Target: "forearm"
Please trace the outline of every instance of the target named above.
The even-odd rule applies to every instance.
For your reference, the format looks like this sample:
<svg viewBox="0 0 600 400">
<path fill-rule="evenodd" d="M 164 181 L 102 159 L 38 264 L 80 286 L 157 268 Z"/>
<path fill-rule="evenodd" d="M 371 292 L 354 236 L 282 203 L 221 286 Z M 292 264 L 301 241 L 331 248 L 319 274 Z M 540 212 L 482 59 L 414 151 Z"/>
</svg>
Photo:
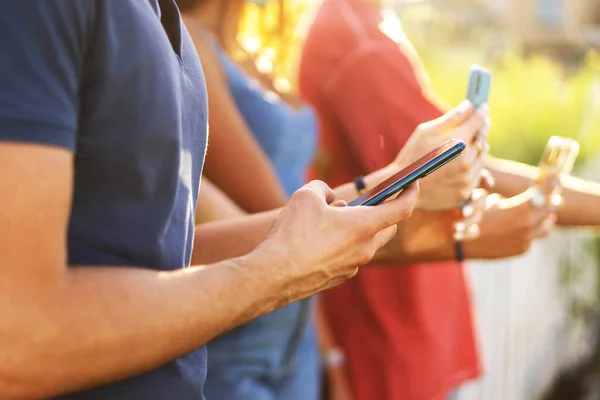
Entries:
<svg viewBox="0 0 600 400">
<path fill-rule="evenodd" d="M 561 180 L 564 203 L 558 210 L 558 224 L 565 226 L 600 226 L 600 184 L 583 180 L 570 176 L 565 176 Z M 496 191 L 506 197 L 512 197 L 528 189 L 538 177 L 538 168 L 512 161 L 490 158 L 486 166 L 493 175 L 496 182 Z"/>
<path fill-rule="evenodd" d="M 277 294 L 283 287 L 275 269 L 260 268 L 265 261 L 255 255 L 204 268 L 198 267 L 172 272 L 161 272 L 130 268 L 78 268 L 68 270 L 65 278 L 51 294 L 12 293 L 7 297 L 12 305 L 0 308 L 3 326 L 0 330 L 3 345 L 0 351 L 0 398 L 32 398 L 49 397 L 70 391 L 75 391 L 141 374 L 198 348 L 219 334 L 273 309 L 280 304 Z"/>
<path fill-rule="evenodd" d="M 275 210 L 214 222 L 196 225 L 192 262 L 193 265 L 200 265 L 213 263 L 247 254 L 253 250 L 265 240 L 280 210 L 280 208 Z"/>
<path fill-rule="evenodd" d="M 223 220 L 235 217 L 240 217 L 246 215 L 246 213 L 217 187 L 204 177 L 202 180 L 202 184 L 197 203 L 196 212 L 196 224 L 205 223 Z"/>
<path fill-rule="evenodd" d="M 231 218 L 226 220 L 196 225 L 194 249 L 192 259 L 192 264 L 207 264 L 247 254 L 264 241 L 280 209 L 243 216 L 238 218 Z M 365 177 L 366 187 L 373 187 L 394 173 L 396 173 L 392 166 L 375 172 Z M 359 196 L 353 183 L 349 183 L 334 189 L 337 198 L 348 202 Z"/>
</svg>

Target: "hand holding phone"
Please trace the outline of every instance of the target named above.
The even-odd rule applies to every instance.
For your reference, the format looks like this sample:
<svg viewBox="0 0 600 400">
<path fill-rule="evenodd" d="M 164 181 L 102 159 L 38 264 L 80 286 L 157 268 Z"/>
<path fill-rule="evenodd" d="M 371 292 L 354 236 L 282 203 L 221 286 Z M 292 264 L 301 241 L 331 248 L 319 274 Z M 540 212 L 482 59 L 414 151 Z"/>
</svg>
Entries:
<svg viewBox="0 0 600 400">
<path fill-rule="evenodd" d="M 400 192 L 409 185 L 420 179 L 425 177 L 451 161 L 460 155 L 466 146 L 464 142 L 454 139 L 452 139 L 430 152 L 370 190 L 349 203 L 349 206 L 371 206 L 380 204 Z"/>
<path fill-rule="evenodd" d="M 570 174 L 579 152 L 579 143 L 575 140 L 570 138 L 554 136 L 549 139 L 543 155 L 540 161 L 539 166 L 541 177 L 548 172 L 554 172 L 558 174 Z"/>
<path fill-rule="evenodd" d="M 549 139 L 542 157 L 538 166 L 539 170 L 539 175 L 535 186 L 545 186 L 546 181 L 552 177 L 558 177 L 570 174 L 574 166 L 577 157 L 579 153 L 579 143 L 573 139 L 564 137 L 554 136 Z M 560 187 L 556 187 L 549 195 L 553 196 L 552 201 L 556 203 L 560 203 Z M 538 204 L 542 202 L 542 198 L 539 194 Z"/>
</svg>

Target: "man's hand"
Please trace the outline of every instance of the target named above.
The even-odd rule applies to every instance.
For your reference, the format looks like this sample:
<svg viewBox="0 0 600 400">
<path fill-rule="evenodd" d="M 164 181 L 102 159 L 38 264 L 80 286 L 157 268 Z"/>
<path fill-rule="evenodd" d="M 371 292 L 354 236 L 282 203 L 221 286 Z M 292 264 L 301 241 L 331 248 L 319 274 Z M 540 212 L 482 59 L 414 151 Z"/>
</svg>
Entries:
<svg viewBox="0 0 600 400">
<path fill-rule="evenodd" d="M 422 209 L 433 210 L 451 209 L 457 207 L 464 201 L 468 199 L 475 188 L 479 186 L 481 180 L 486 149 L 487 136 L 489 129 L 488 108 L 485 104 L 475 112 L 467 100 L 440 118 L 420 125 L 408 141 L 393 163 L 398 169 L 406 166 L 452 138 L 462 140 L 468 146 L 458 158 L 421 181 L 421 196 L 418 207 Z"/>
<path fill-rule="evenodd" d="M 397 223 L 408 218 L 417 204 L 419 193 L 418 184 L 410 185 L 397 199 L 372 207 L 347 207 L 343 201 L 332 204 L 336 195 L 324 182 L 314 181 L 295 192 L 288 204 L 280 213 L 267 239 L 256 251 L 260 255 L 276 260 L 284 260 L 287 262 L 279 267 L 285 270 L 286 288 L 280 301 L 287 303 L 291 299 L 300 299 L 337 285 L 357 274 L 359 266 L 367 264 L 378 250 L 395 236 Z"/>
</svg>

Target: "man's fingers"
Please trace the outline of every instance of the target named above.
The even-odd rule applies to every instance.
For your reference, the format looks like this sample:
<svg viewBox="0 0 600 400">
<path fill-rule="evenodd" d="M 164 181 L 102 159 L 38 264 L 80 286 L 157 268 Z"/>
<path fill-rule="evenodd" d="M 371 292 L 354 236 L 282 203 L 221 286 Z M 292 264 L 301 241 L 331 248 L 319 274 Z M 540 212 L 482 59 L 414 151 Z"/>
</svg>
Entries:
<svg viewBox="0 0 600 400">
<path fill-rule="evenodd" d="M 397 232 L 397 225 L 394 224 L 376 233 L 373 239 L 373 242 L 376 250 L 380 249 L 393 239 Z"/>
<path fill-rule="evenodd" d="M 313 192 L 319 199 L 321 201 L 327 204 L 331 204 L 335 199 L 335 193 L 328 185 L 321 181 L 313 180 L 302 188 L 299 190 L 309 190 Z"/>
<path fill-rule="evenodd" d="M 331 204 L 331 205 L 335 207 L 345 207 L 347 206 L 347 202 L 343 200 L 338 200 Z"/>
<path fill-rule="evenodd" d="M 396 199 L 385 202 L 376 206 L 362 207 L 352 208 L 361 214 L 358 218 L 367 220 L 375 233 L 408 218 L 416 206 L 419 198 L 419 184 L 415 182 L 402 191 L 402 192 Z"/>
</svg>

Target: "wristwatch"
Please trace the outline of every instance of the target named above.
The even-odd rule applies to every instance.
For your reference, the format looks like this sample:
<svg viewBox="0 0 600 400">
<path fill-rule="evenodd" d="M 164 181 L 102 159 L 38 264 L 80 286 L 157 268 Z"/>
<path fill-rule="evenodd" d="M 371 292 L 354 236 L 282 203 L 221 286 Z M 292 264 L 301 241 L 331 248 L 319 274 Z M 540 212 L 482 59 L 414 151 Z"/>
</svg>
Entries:
<svg viewBox="0 0 600 400">
<path fill-rule="evenodd" d="M 332 367 L 341 366 L 345 364 L 346 358 L 342 350 L 338 348 L 333 348 L 326 351 L 322 358 L 322 362 L 324 367 Z"/>
</svg>

